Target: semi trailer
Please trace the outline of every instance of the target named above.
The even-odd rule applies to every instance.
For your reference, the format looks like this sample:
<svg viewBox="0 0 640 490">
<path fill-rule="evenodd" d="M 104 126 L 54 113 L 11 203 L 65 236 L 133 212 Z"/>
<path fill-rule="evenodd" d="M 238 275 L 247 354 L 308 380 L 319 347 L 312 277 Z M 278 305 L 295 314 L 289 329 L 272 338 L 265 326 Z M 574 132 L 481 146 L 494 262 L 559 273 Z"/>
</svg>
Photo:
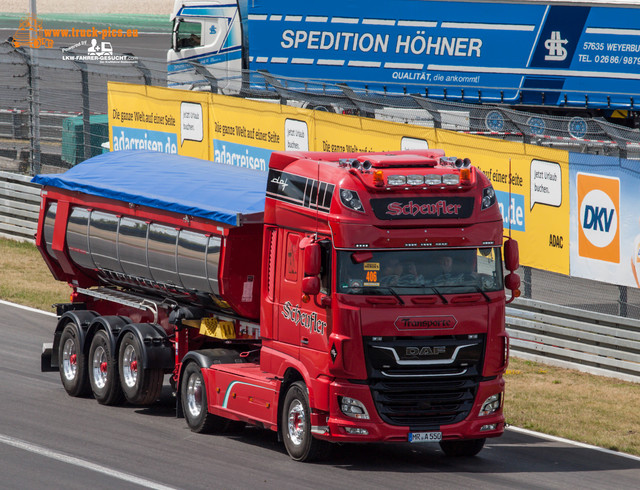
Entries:
<svg viewBox="0 0 640 490">
<path fill-rule="evenodd" d="M 293 460 L 307 461 L 324 456 L 331 443 L 385 442 L 438 443 L 448 455 L 475 455 L 488 439 L 503 434 L 504 373 L 508 362 L 508 336 L 505 329 L 505 304 L 519 294 L 517 243 L 510 239 L 503 242 L 503 222 L 490 181 L 466 159 L 447 157 L 439 149 L 389 153 L 273 153 L 266 173 L 181 156 L 143 151 L 119 151 L 96 156 L 59 175 L 38 175 L 33 180 L 42 185 L 42 202 L 35 243 L 54 277 L 71 285 L 71 302 L 57 305 L 58 319 L 51 344 L 42 351 L 42 370 L 59 372 L 63 387 L 70 396 L 92 394 L 99 403 L 150 405 L 160 397 L 166 376 L 176 396 L 176 409 L 194 432 L 222 432 L 249 424 L 278 432 Z M 505 286 L 513 291 L 507 301 Z"/>
<path fill-rule="evenodd" d="M 381 102 L 380 95 L 412 94 L 429 99 L 507 106 L 559 116 L 601 116 L 634 124 L 640 73 L 640 48 L 635 27 L 640 23 L 640 8 L 631 2 L 599 0 L 583 1 L 544 0 L 468 0 L 464 1 L 404 0 L 391 4 L 381 1 L 328 1 L 316 3 L 289 1 L 228 1 L 176 0 L 171 17 L 173 24 L 173 44 L 167 54 L 169 87 L 192 88 L 215 80 L 216 89 L 227 94 L 273 92 L 272 79 L 293 92 L 324 94 L 342 93 L 345 88 L 357 91 L 356 99 Z"/>
</svg>

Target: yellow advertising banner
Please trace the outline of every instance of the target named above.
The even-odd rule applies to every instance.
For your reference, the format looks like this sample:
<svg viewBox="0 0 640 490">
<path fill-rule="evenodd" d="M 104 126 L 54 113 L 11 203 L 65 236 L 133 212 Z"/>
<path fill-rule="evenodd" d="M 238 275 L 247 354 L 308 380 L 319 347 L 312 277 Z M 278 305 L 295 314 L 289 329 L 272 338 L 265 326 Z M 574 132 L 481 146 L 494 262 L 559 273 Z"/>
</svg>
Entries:
<svg viewBox="0 0 640 490">
<path fill-rule="evenodd" d="M 522 264 L 568 275 L 570 250 L 569 243 L 570 220 L 569 185 L 569 152 L 520 143 L 497 140 L 490 138 L 438 130 L 436 146 L 445 150 L 447 155 L 470 158 L 472 164 L 481 170 L 493 184 L 504 221 L 505 234 L 510 233 L 518 240 Z"/>
<path fill-rule="evenodd" d="M 511 233 L 520 243 L 521 264 L 569 275 L 569 157 L 567 152 L 446 130 L 375 119 L 302 109 L 282 105 L 208 93 L 116 83 L 109 83 L 109 125 L 112 150 L 136 148 L 180 154 L 266 172 L 272 151 L 304 151 L 359 152 L 436 148 L 444 149 L 447 155 L 470 159 L 492 182 L 504 219 L 505 234 Z"/>
<path fill-rule="evenodd" d="M 250 101 L 244 99 L 211 94 L 211 102 L 209 106 L 209 117 L 212 126 L 209 141 L 211 151 L 209 160 L 261 171 L 267 171 L 270 156 L 273 151 L 314 151 L 310 143 L 314 138 L 313 111 L 305 110 L 268 102 Z"/>
<path fill-rule="evenodd" d="M 316 138 L 314 145 L 315 151 L 340 152 L 367 152 L 390 151 L 417 149 L 427 149 L 435 146 L 435 130 L 427 128 L 388 121 L 379 121 L 374 119 L 352 116 L 348 116 L 319 111 L 311 111 L 314 117 Z"/>
<path fill-rule="evenodd" d="M 108 83 L 109 138 L 111 150 L 144 149 L 208 159 L 209 151 L 207 142 L 209 133 L 208 116 L 209 94 L 201 92 L 181 91 L 159 87 L 153 87 L 113 82 Z"/>
</svg>

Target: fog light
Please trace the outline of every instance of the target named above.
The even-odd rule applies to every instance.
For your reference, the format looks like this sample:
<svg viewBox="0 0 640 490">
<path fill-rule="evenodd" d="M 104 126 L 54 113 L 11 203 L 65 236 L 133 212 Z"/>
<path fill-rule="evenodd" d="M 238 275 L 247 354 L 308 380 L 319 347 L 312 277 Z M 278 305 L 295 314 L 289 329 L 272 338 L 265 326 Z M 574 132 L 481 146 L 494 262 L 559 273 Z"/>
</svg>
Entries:
<svg viewBox="0 0 640 490">
<path fill-rule="evenodd" d="M 355 399 L 348 397 L 339 397 L 338 399 L 342 413 L 348 416 L 359 419 L 369 419 L 368 413 L 364 405 L 359 401 Z"/>
<path fill-rule="evenodd" d="M 497 428 L 497 424 L 490 424 L 486 425 L 483 425 L 480 430 L 483 431 L 491 431 L 496 429 Z"/>
<path fill-rule="evenodd" d="M 346 432 L 353 435 L 368 435 L 369 433 L 367 429 L 354 427 L 345 427 Z"/>
<path fill-rule="evenodd" d="M 486 399 L 481 408 L 479 412 L 479 416 L 486 416 L 495 413 L 501 406 L 502 392 L 491 396 Z"/>
</svg>

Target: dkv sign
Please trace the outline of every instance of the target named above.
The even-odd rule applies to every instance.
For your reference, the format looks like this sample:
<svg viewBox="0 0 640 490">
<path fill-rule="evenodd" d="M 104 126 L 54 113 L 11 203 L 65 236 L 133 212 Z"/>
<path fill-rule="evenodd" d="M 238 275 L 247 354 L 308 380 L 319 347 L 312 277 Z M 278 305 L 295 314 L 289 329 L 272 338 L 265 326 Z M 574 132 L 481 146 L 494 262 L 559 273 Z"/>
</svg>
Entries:
<svg viewBox="0 0 640 490">
<path fill-rule="evenodd" d="M 577 173 L 577 187 L 579 216 L 578 235 L 578 253 L 582 257 L 616 263 L 620 263 L 620 219 L 619 215 L 620 199 L 620 179 L 587 174 Z"/>
</svg>

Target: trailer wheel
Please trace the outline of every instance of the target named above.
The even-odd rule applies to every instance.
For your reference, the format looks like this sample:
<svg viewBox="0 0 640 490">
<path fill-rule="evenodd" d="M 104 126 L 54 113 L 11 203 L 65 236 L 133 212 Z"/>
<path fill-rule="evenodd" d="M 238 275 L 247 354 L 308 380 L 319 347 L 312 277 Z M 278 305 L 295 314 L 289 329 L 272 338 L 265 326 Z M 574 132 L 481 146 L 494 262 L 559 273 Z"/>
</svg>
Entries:
<svg viewBox="0 0 640 490">
<path fill-rule="evenodd" d="M 95 398 L 100 404 L 109 405 L 116 405 L 121 403 L 124 399 L 124 395 L 121 388 L 121 384 L 118 376 L 117 363 L 112 351 L 108 336 L 104 330 L 100 330 L 94 335 L 89 352 L 89 363 L 88 368 L 90 385 Z"/>
<path fill-rule="evenodd" d="M 482 450 L 486 440 L 484 437 L 480 439 L 460 440 L 446 441 L 442 441 L 439 443 L 442 450 L 446 456 L 453 457 L 471 457 L 477 455 Z"/>
<path fill-rule="evenodd" d="M 86 358 L 82 349 L 76 328 L 70 323 L 65 326 L 61 335 L 58 350 L 58 358 L 60 361 L 60 376 L 63 387 L 70 396 L 77 397 L 86 395 L 90 392 L 90 388 L 86 366 Z"/>
<path fill-rule="evenodd" d="M 131 403 L 137 405 L 151 405 L 160 395 L 162 388 L 164 373 L 162 369 L 142 369 L 142 362 L 144 349 L 136 336 L 131 332 L 127 332 L 123 337 L 119 350 L 118 363 L 122 390 L 127 400 Z"/>
<path fill-rule="evenodd" d="M 185 418 L 189 427 L 193 432 L 202 433 L 222 432 L 228 427 L 228 420 L 222 417 L 209 413 L 207 406 L 208 402 L 205 381 L 201 370 L 197 364 L 193 363 L 189 363 L 184 370 L 181 383 L 181 401 Z"/>
<path fill-rule="evenodd" d="M 291 458 L 297 461 L 311 461 L 326 458 L 331 447 L 328 442 L 316 439 L 311 434 L 310 408 L 306 385 L 299 381 L 290 386 L 286 394 L 281 415 L 281 428 L 286 449 Z"/>
</svg>

